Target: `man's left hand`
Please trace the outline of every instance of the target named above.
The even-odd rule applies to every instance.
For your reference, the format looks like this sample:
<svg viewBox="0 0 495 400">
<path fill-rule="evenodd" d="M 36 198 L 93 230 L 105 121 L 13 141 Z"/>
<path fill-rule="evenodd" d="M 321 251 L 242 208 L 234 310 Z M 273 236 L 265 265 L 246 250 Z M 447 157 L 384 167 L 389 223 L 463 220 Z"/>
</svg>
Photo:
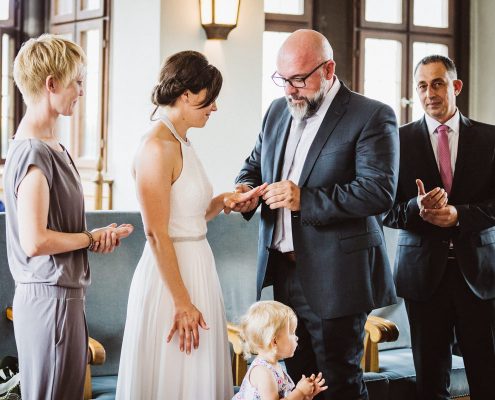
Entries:
<svg viewBox="0 0 495 400">
<path fill-rule="evenodd" d="M 457 210 L 453 205 L 448 205 L 440 209 L 425 209 L 420 212 L 420 216 L 427 222 L 440 227 L 451 227 L 457 225 L 458 221 L 458 215 Z"/>
<path fill-rule="evenodd" d="M 271 209 L 286 208 L 292 211 L 300 211 L 300 188 L 290 180 L 286 180 L 284 181 L 276 182 L 269 185 L 263 190 L 263 198 L 267 204 Z"/>
</svg>

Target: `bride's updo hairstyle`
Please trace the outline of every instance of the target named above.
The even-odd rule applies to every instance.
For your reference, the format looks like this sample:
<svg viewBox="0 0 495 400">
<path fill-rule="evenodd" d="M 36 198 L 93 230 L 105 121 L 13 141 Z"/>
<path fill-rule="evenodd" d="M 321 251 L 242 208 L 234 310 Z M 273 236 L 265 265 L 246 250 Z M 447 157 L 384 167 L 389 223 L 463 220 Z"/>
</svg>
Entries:
<svg viewBox="0 0 495 400">
<path fill-rule="evenodd" d="M 166 59 L 160 71 L 158 84 L 153 89 L 151 98 L 152 102 L 156 107 L 152 114 L 152 118 L 159 106 L 163 106 L 174 105 L 177 99 L 187 90 L 197 95 L 201 90 L 206 89 L 206 97 L 198 106 L 199 109 L 207 106 L 214 102 L 218 95 L 222 86 L 223 79 L 221 73 L 215 66 L 211 65 L 203 54 L 195 51 L 183 51 L 175 54 Z"/>
</svg>

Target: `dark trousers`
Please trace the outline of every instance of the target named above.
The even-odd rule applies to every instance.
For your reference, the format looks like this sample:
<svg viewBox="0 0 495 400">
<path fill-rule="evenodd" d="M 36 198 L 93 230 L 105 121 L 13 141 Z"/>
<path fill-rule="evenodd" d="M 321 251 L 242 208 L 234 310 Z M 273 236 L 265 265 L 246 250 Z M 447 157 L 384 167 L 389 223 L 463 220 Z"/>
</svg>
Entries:
<svg viewBox="0 0 495 400">
<path fill-rule="evenodd" d="M 327 390 L 315 398 L 319 400 L 367 400 L 368 396 L 360 364 L 363 353 L 364 327 L 367 317 L 366 312 L 334 319 L 322 319 L 312 311 L 304 296 L 296 270 L 295 264 L 277 252 L 271 252 L 269 262 L 274 275 L 274 299 L 292 307 L 298 318 L 298 324 L 296 332 L 299 339 L 297 348 L 293 357 L 285 360 L 288 372 L 292 379 L 297 383 L 303 374 L 308 376 L 314 373 L 322 372 L 328 386 Z"/>
<path fill-rule="evenodd" d="M 441 400 L 448 399 L 452 358 L 452 349 L 455 334 L 463 357 L 470 390 L 470 400 L 493 400 L 495 396 L 493 386 L 495 375 L 495 300 L 482 300 L 473 294 L 462 275 L 455 259 L 449 259 L 445 275 L 432 298 L 424 302 L 405 300 L 411 331 L 412 349 L 417 378 L 418 400 Z"/>
</svg>

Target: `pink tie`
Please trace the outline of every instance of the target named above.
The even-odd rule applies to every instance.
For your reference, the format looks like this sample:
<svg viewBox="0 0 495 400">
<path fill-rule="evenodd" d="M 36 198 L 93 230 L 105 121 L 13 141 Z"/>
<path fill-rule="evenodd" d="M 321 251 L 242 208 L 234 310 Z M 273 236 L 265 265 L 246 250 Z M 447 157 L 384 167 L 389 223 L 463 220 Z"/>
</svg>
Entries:
<svg viewBox="0 0 495 400">
<path fill-rule="evenodd" d="M 437 148 L 439 164 L 439 170 L 442 181 L 445 189 L 448 195 L 450 195 L 452 184 L 453 177 L 451 163 L 451 158 L 449 145 L 448 134 L 449 128 L 445 125 L 441 125 L 437 127 L 438 137 L 438 146 Z"/>
</svg>

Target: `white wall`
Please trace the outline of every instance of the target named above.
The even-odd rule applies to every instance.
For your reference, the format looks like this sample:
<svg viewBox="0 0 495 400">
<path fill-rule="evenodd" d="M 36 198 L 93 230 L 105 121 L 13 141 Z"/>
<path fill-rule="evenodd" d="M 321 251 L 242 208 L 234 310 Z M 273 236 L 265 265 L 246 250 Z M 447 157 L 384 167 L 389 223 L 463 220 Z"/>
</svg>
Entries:
<svg viewBox="0 0 495 400">
<path fill-rule="evenodd" d="M 160 63 L 160 20 L 161 0 L 136 1 L 132 0 L 115 0 L 112 6 L 109 87 L 109 119 L 108 168 L 109 174 L 114 180 L 114 209 L 137 209 L 137 201 L 134 193 L 134 187 L 130 172 L 133 154 L 139 142 L 140 136 L 147 129 L 151 107 L 149 102 L 151 90 L 154 84 Z"/>
<path fill-rule="evenodd" d="M 161 63 L 167 57 L 175 52 L 188 49 L 200 51 L 223 73 L 224 83 L 217 104 L 219 110 L 212 116 L 204 129 L 192 129 L 189 136 L 203 162 L 213 184 L 215 193 L 232 190 L 234 179 L 242 164 L 254 145 L 261 123 L 261 104 L 262 35 L 264 27 L 263 1 L 242 0 L 238 25 L 230 34 L 226 41 L 207 40 L 200 22 L 198 0 L 149 0 L 142 2 L 130 0 L 115 0 L 112 12 L 109 118 L 109 175 L 114 178 L 114 208 L 120 210 L 137 209 L 134 186 L 130 173 L 132 158 L 141 136 L 150 126 L 149 116 L 151 111 L 150 94 L 156 81 Z"/>
<path fill-rule="evenodd" d="M 495 25 L 492 20 L 495 15 L 495 2 L 492 0 L 471 0 L 471 37 L 470 82 L 470 117 L 476 120 L 488 123 L 495 124 L 494 102 L 495 82 L 493 78 L 493 74 L 495 66 L 495 48 L 494 44 L 495 34 Z"/>
</svg>

